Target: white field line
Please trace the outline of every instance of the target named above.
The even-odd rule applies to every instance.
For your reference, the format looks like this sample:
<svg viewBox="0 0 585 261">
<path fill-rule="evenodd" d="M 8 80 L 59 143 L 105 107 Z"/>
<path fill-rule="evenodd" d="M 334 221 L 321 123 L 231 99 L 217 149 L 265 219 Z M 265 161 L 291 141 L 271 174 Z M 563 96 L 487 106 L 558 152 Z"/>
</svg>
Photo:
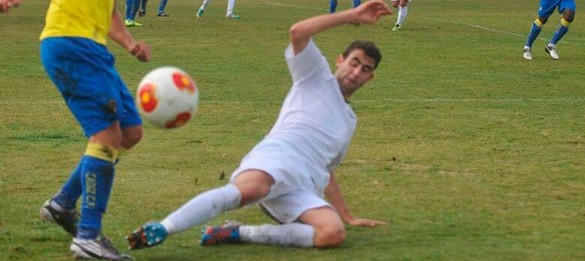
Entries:
<svg viewBox="0 0 585 261">
<path fill-rule="evenodd" d="M 527 34 L 521 34 L 490 28 L 485 26 L 468 23 L 447 20 L 433 19 L 436 21 L 444 22 L 454 24 L 462 25 L 482 30 L 490 32 L 496 33 L 513 36 L 522 38 L 526 38 L 528 34 L 528 27 L 526 33 Z M 275 2 L 266 2 L 266 4 L 301 9 L 316 10 L 320 11 L 323 9 L 312 8 L 304 6 L 284 4 Z M 576 42 L 563 40 L 562 43 L 565 44 L 585 46 L 585 43 L 580 42 Z M 549 39 L 539 37 L 537 40 L 544 41 L 548 41 Z"/>
<path fill-rule="evenodd" d="M 515 33 L 499 30 L 492 28 L 487 27 L 479 25 L 472 24 L 454 21 L 442 20 L 437 20 L 439 21 L 446 22 L 454 24 L 464 25 L 466 26 L 475 28 L 491 32 L 497 33 L 514 36 L 521 37 L 526 37 L 527 35 Z"/>
<path fill-rule="evenodd" d="M 327 6 L 323 6 L 325 7 L 321 9 L 317 8 L 305 7 L 307 6 L 292 5 L 280 3 L 274 2 L 265 2 L 266 4 L 278 6 L 295 8 L 300 9 L 311 10 L 322 11 L 326 11 Z"/>
<path fill-rule="evenodd" d="M 446 22 L 454 24 L 462 25 L 482 30 L 491 32 L 496 33 L 513 36 L 524 38 L 528 37 L 528 32 L 527 30 L 526 34 L 521 34 L 500 30 L 483 26 L 474 24 L 459 22 L 455 21 L 437 20 L 438 21 Z M 585 46 L 585 43 L 577 42 L 562 40 L 562 43 L 565 44 Z M 536 39 L 538 40 L 548 42 L 549 40 L 548 38 L 544 38 L 540 37 Z"/>
</svg>

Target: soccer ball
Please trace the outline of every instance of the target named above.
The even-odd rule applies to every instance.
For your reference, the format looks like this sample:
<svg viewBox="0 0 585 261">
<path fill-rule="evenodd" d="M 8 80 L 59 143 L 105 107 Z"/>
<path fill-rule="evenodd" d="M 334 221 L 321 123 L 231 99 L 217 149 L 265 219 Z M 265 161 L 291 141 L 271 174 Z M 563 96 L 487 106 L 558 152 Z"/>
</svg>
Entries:
<svg viewBox="0 0 585 261">
<path fill-rule="evenodd" d="M 165 66 L 154 69 L 144 76 L 139 84 L 136 97 L 138 107 L 144 119 L 155 126 L 168 129 L 175 128 L 185 125 L 196 112 L 199 98 L 198 87 L 192 78 L 184 71 L 175 67 Z"/>
</svg>

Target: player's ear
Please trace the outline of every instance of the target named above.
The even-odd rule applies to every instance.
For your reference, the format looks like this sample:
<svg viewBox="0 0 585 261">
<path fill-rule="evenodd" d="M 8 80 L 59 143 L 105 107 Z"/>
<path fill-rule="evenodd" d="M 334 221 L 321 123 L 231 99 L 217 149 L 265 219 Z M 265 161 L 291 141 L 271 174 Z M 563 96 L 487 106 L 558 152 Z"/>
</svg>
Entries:
<svg viewBox="0 0 585 261">
<path fill-rule="evenodd" d="M 345 58 L 344 59 L 343 55 L 338 55 L 336 59 L 336 66 L 338 67 L 344 62 Z"/>
</svg>

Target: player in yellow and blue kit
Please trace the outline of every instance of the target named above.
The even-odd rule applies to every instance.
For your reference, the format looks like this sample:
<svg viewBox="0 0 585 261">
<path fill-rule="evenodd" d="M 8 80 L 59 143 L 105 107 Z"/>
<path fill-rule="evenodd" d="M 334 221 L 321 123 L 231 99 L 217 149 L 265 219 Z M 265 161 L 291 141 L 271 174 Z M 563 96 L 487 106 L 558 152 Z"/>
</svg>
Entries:
<svg viewBox="0 0 585 261">
<path fill-rule="evenodd" d="M 115 59 L 106 47 L 107 36 L 119 44 L 139 60 L 144 62 L 150 60 L 150 48 L 146 43 L 135 41 L 126 28 L 120 15 L 115 9 L 115 0 L 52 0 L 46 15 L 45 27 L 40 37 L 40 52 L 43 65 L 48 75 L 61 94 L 70 110 L 81 126 L 89 142 L 86 149 L 77 166 L 59 192 L 44 204 L 40 210 L 42 219 L 58 224 L 74 237 L 70 249 L 78 257 L 116 260 L 130 258 L 129 256 L 119 253 L 101 231 L 103 214 L 106 210 L 114 179 L 115 165 L 121 154 L 139 142 L 143 134 L 142 123 L 131 95 L 114 66 Z M 81 216 L 76 212 L 76 203 L 81 197 Z"/>
<path fill-rule="evenodd" d="M 523 59 L 532 60 L 532 45 L 550 16 L 557 9 L 562 15 L 560 23 L 551 40 L 545 47 L 545 51 L 549 54 L 552 59 L 557 60 L 559 57 L 556 47 L 557 42 L 560 41 L 567 32 L 571 23 L 573 22 L 576 11 L 576 7 L 575 0 L 541 0 L 538 13 L 538 17 L 533 23 L 523 50 Z"/>
</svg>

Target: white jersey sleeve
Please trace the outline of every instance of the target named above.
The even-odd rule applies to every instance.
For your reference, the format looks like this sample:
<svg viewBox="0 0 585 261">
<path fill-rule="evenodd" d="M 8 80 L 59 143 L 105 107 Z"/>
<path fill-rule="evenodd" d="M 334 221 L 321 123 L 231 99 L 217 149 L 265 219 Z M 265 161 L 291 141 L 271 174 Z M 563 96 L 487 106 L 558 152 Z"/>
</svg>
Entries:
<svg viewBox="0 0 585 261">
<path fill-rule="evenodd" d="M 310 78 L 324 68 L 328 68 L 328 66 L 323 67 L 322 63 L 328 64 L 326 60 L 320 52 L 320 51 L 315 44 L 311 38 L 306 47 L 299 53 L 295 55 L 291 43 L 288 47 L 285 52 L 285 56 L 289 70 L 290 74 L 291 74 L 293 83 L 298 83 Z"/>
</svg>

